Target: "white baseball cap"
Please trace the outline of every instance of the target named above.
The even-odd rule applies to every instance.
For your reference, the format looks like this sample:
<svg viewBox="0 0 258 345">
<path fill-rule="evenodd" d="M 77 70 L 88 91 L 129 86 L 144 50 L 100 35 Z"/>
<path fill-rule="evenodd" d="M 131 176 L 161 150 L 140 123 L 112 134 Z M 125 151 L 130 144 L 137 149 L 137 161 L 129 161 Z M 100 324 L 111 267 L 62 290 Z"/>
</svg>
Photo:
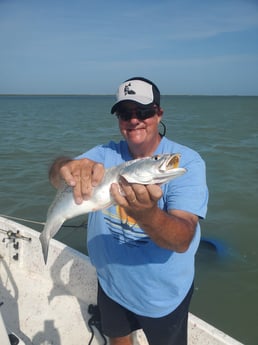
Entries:
<svg viewBox="0 0 258 345">
<path fill-rule="evenodd" d="M 116 96 L 117 102 L 113 106 L 110 113 L 114 114 L 121 102 L 126 101 L 133 101 L 142 106 L 147 106 L 155 104 L 159 106 L 160 104 L 160 94 L 159 90 L 155 84 L 149 80 L 144 78 L 139 77 L 135 77 L 127 80 L 119 86 Z"/>
</svg>

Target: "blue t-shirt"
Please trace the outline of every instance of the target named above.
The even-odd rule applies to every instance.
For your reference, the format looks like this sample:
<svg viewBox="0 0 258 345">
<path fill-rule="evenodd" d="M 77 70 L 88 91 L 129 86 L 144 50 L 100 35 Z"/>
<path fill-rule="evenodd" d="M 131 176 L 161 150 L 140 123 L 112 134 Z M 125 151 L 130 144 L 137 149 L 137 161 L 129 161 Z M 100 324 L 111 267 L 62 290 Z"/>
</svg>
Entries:
<svg viewBox="0 0 258 345">
<path fill-rule="evenodd" d="M 179 253 L 159 247 L 150 238 L 119 206 L 112 206 L 107 209 L 89 214 L 87 239 L 89 256 L 93 264 L 96 268 L 99 281 L 103 289 L 109 297 L 128 309 L 139 315 L 154 317 L 162 317 L 175 310 L 182 301 L 191 287 L 194 277 L 194 257 L 200 241 L 200 225 L 197 225 L 196 232 L 188 250 L 184 253 Z M 165 211 L 174 209 L 188 211 L 204 219 L 207 210 L 208 192 L 206 184 L 205 164 L 198 153 L 187 147 L 174 142 L 163 137 L 157 149 L 155 154 L 168 153 L 181 153 L 180 166 L 187 168 L 187 173 L 180 177 L 162 186 L 163 194 L 158 203 L 159 207 Z M 122 141 L 118 143 L 112 141 L 106 145 L 97 146 L 79 157 L 85 157 L 104 164 L 106 169 L 132 159 L 126 142 Z"/>
</svg>

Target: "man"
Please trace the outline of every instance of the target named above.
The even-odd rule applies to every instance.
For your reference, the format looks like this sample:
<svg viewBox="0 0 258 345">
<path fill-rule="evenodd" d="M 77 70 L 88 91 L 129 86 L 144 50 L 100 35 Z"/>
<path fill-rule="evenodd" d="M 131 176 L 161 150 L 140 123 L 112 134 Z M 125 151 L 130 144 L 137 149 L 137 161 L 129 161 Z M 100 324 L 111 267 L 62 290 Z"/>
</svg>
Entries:
<svg viewBox="0 0 258 345">
<path fill-rule="evenodd" d="M 208 197 L 205 173 L 205 165 L 199 154 L 189 148 L 169 140 L 159 133 L 159 125 L 162 119 L 163 111 L 160 105 L 160 94 L 156 85 L 145 78 L 131 78 L 120 85 L 117 94 L 117 100 L 110 112 L 117 115 L 120 131 L 125 139 L 117 143 L 111 141 L 106 145 L 101 145 L 94 148 L 73 160 L 62 158 L 56 160 L 50 171 L 50 180 L 56 188 L 62 178 L 74 188 L 74 198 L 78 204 L 90 197 L 91 191 L 101 180 L 105 169 L 131 159 L 164 153 L 181 153 L 181 166 L 187 169 L 186 174 L 162 186 L 131 184 L 122 179 L 119 184 L 112 184 L 110 192 L 117 205 L 104 210 L 89 214 L 88 225 L 88 250 L 92 263 L 96 268 L 99 282 L 98 299 L 103 331 L 110 339 L 110 345 L 132 345 L 131 332 L 142 327 L 150 345 L 187 345 L 187 320 L 190 300 L 193 292 L 194 268 L 194 257 L 200 241 L 200 228 L 198 220 L 205 217 Z"/>
</svg>

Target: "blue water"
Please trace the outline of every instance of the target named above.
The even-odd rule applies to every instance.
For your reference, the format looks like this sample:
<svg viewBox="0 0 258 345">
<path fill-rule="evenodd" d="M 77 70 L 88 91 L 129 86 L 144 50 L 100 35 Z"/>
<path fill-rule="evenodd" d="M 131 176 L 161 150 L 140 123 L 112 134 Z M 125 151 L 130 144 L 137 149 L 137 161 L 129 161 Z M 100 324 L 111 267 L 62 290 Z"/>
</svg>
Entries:
<svg viewBox="0 0 258 345">
<path fill-rule="evenodd" d="M 258 186 L 257 182 L 258 158 L 258 97 L 230 97 L 164 96 L 161 101 L 165 112 L 163 119 L 167 127 L 167 137 L 189 146 L 200 152 L 207 165 L 207 176 L 210 193 L 209 211 L 206 219 L 201 223 L 204 239 L 197 254 L 195 292 L 191 307 L 192 312 L 246 344 L 258 345 L 257 324 L 258 284 L 258 230 L 257 226 L 258 214 Z M 110 109 L 114 99 L 110 96 L 0 96 L 0 117 L 1 123 L 0 148 L 0 214 L 44 222 L 47 210 L 55 194 L 55 190 L 49 185 L 47 175 L 49 166 L 55 157 L 61 155 L 75 156 L 97 144 L 106 142 L 111 138 L 119 141 L 120 137 L 115 117 L 110 114 Z M 85 253 L 86 231 L 81 227 L 75 228 L 87 219 L 83 218 L 71 221 L 58 235 L 58 239 Z M 27 224 L 41 231 L 42 225 Z"/>
</svg>

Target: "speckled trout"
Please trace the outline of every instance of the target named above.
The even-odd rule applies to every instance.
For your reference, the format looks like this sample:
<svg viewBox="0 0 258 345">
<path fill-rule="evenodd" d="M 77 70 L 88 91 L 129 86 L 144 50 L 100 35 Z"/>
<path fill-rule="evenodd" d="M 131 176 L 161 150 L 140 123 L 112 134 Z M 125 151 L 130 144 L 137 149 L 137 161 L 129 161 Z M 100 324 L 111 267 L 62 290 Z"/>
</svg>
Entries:
<svg viewBox="0 0 258 345">
<path fill-rule="evenodd" d="M 182 175 L 186 172 L 186 169 L 179 167 L 180 154 L 175 154 L 164 154 L 127 161 L 117 166 L 106 169 L 104 176 L 100 184 L 94 187 L 90 200 L 85 200 L 79 205 L 75 203 L 73 195 L 73 188 L 64 183 L 60 186 L 53 202 L 50 206 L 47 215 L 47 219 L 43 230 L 40 236 L 40 238 L 45 264 L 47 261 L 49 242 L 56 234 L 65 221 L 80 215 L 104 209 L 115 203 L 110 194 L 110 188 L 112 183 L 118 183 L 121 176 L 127 180 L 127 182 L 147 185 L 150 184 L 162 184 Z"/>
</svg>

